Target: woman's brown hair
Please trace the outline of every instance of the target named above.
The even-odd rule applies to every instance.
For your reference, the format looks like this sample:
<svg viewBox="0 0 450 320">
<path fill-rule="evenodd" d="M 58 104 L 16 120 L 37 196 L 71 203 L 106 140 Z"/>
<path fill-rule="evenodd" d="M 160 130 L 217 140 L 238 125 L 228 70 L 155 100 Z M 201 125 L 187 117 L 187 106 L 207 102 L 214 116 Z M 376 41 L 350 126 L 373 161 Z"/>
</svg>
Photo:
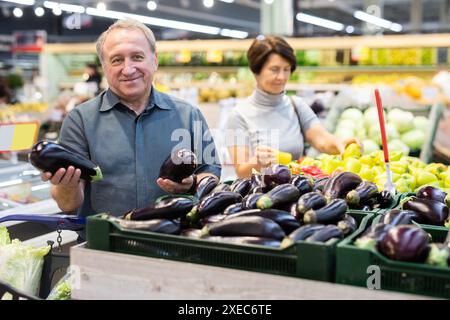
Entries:
<svg viewBox="0 0 450 320">
<path fill-rule="evenodd" d="M 252 44 L 247 52 L 247 56 L 249 64 L 251 71 L 255 74 L 259 74 L 264 65 L 271 54 L 274 53 L 279 55 L 289 62 L 291 66 L 291 73 L 295 71 L 296 67 L 296 59 L 295 54 L 293 49 L 283 38 L 276 36 L 261 36 L 256 38 Z"/>
</svg>

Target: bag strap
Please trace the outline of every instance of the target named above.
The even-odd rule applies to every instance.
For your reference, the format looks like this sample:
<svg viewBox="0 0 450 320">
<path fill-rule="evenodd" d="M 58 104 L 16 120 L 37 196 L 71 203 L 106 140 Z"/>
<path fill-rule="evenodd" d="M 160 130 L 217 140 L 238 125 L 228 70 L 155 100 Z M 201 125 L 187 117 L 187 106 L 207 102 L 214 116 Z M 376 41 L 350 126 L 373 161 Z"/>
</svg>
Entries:
<svg viewBox="0 0 450 320">
<path fill-rule="evenodd" d="M 303 136 L 304 136 L 302 129 L 300 118 L 300 116 L 296 105 L 293 96 L 289 96 L 291 103 L 292 106 L 297 117 L 297 118 L 299 125 L 299 129 L 302 137 Z"/>
</svg>

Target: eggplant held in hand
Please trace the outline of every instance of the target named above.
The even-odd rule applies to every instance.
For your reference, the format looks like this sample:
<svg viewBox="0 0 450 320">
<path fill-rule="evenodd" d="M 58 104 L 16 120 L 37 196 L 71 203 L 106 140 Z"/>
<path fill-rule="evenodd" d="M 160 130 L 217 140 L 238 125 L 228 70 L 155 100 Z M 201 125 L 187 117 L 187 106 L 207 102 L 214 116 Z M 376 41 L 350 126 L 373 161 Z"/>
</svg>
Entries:
<svg viewBox="0 0 450 320">
<path fill-rule="evenodd" d="M 103 177 L 100 167 L 89 160 L 71 151 L 61 144 L 48 141 L 40 141 L 33 145 L 31 152 L 29 155 L 29 160 L 32 165 L 43 172 L 49 172 L 53 174 L 62 167 L 66 169 L 70 166 L 81 170 L 81 178 L 87 181 L 100 181 Z"/>
<path fill-rule="evenodd" d="M 195 154 L 190 150 L 186 149 L 179 149 L 168 156 L 161 166 L 159 176 L 161 178 L 168 179 L 175 182 L 181 183 L 184 178 L 188 177 L 193 174 L 197 167 L 197 158 Z"/>
<path fill-rule="evenodd" d="M 421 228 L 414 226 L 403 225 L 401 226 L 393 227 L 387 232 L 379 244 L 379 249 L 382 254 L 391 259 L 399 261 L 420 262 L 425 262 L 428 255 L 429 249 L 428 243 L 429 237 L 427 233 Z"/>
</svg>

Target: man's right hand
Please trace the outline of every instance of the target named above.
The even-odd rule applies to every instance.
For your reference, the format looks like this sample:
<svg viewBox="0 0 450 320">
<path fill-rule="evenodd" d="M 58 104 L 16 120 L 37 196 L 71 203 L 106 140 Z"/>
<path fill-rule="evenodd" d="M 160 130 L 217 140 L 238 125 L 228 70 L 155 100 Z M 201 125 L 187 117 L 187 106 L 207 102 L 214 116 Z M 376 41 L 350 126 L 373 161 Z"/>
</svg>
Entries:
<svg viewBox="0 0 450 320">
<path fill-rule="evenodd" d="M 42 173 L 41 178 L 44 182 L 49 181 L 51 184 L 69 188 L 75 188 L 79 185 L 81 173 L 81 169 L 77 169 L 70 165 L 67 169 L 63 168 L 58 169 L 53 175 L 49 172 Z"/>
</svg>

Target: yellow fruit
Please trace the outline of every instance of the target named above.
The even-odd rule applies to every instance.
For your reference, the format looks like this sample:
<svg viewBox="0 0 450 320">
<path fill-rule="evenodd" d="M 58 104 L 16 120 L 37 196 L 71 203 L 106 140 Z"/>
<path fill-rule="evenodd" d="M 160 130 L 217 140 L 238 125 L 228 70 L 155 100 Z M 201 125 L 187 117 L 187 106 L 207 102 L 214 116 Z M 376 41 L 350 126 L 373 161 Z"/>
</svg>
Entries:
<svg viewBox="0 0 450 320">
<path fill-rule="evenodd" d="M 352 143 L 346 147 L 342 156 L 342 157 L 344 160 L 350 158 L 355 158 L 357 159 L 361 157 L 361 149 L 359 145 L 355 143 Z"/>
<path fill-rule="evenodd" d="M 360 172 L 361 168 L 361 163 L 355 158 L 346 158 L 348 159 L 344 160 L 344 167 L 345 171 L 351 172 L 357 174 Z"/>
<path fill-rule="evenodd" d="M 429 184 L 434 182 L 438 182 L 438 178 L 433 174 L 423 169 L 420 169 L 415 172 L 415 175 L 417 186 L 422 186 L 426 184 Z"/>
</svg>

